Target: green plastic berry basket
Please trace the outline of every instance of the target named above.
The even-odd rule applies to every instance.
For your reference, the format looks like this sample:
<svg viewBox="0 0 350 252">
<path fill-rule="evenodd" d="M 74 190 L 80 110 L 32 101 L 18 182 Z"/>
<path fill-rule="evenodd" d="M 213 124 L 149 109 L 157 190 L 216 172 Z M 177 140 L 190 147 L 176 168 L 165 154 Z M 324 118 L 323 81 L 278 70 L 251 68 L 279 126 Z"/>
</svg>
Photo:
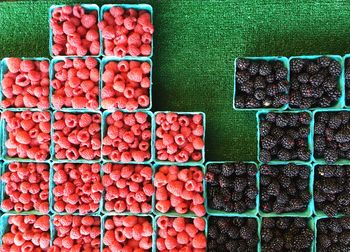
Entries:
<svg viewBox="0 0 350 252">
<path fill-rule="evenodd" d="M 101 155 L 103 162 L 107 162 L 123 164 L 123 163 L 130 164 L 150 164 L 154 159 L 154 145 L 153 147 L 154 141 L 154 129 L 153 131 L 154 123 L 154 116 L 152 112 L 150 111 L 141 111 L 137 110 L 133 112 L 131 112 L 121 111 L 125 114 L 133 114 L 137 112 L 141 112 L 147 114 L 149 118 L 149 122 L 151 123 L 151 131 L 150 150 L 151 156 L 149 160 L 145 160 L 144 162 L 130 161 L 129 162 L 113 161 L 109 159 L 105 156 Z M 101 145 L 103 145 L 103 140 L 104 138 L 107 134 L 107 125 L 106 120 L 109 115 L 113 113 L 112 111 L 105 111 L 103 112 L 102 123 L 102 131 L 101 138 L 102 136 Z"/>
<path fill-rule="evenodd" d="M 152 228 L 153 226 L 152 243 L 152 249 L 149 251 L 155 252 L 156 240 L 156 224 L 155 217 L 151 214 L 140 214 L 122 213 L 119 214 L 115 213 L 108 213 L 110 214 L 106 214 L 101 217 L 101 244 L 100 251 L 103 251 L 104 247 L 103 240 L 105 231 L 104 226 L 106 220 L 114 216 L 121 216 L 119 217 L 126 216 L 132 216 L 149 218 L 151 222 Z"/>
<path fill-rule="evenodd" d="M 2 81 L 4 77 L 4 76 L 8 71 L 8 69 L 7 62 L 9 58 L 3 58 L 0 63 L 0 78 L 1 82 L 0 89 L 0 102 L 2 102 L 4 97 L 3 98 L 2 85 Z M 48 61 L 50 64 L 50 59 L 42 57 L 30 58 L 22 57 L 21 60 L 25 60 L 40 61 Z M 15 107 L 12 106 L 8 108 L 19 109 L 32 109 L 32 108 L 18 107 L 19 108 Z M 0 106 L 1 108 L 2 110 L 2 106 Z M 35 108 L 33 108 L 33 109 L 37 109 Z"/>
<path fill-rule="evenodd" d="M 140 10 L 144 10 L 150 13 L 151 17 L 151 21 L 153 24 L 153 8 L 151 5 L 147 4 L 106 4 L 101 6 L 100 17 L 100 21 L 104 20 L 103 19 L 103 16 L 105 12 L 110 10 L 113 7 L 121 7 L 124 9 L 134 9 L 140 11 Z M 106 57 L 104 50 L 104 46 L 101 29 L 99 29 L 101 41 L 101 52 L 103 57 Z M 153 36 L 152 37 L 151 50 L 151 54 L 148 56 L 145 57 L 151 58 L 153 55 L 153 49 L 154 45 Z"/>
<path fill-rule="evenodd" d="M 58 215 L 67 214 L 80 214 L 78 210 L 77 210 L 73 213 L 69 213 L 65 211 L 63 212 L 57 212 L 54 208 L 55 201 L 54 197 L 53 190 L 55 186 L 54 179 L 55 169 L 54 171 L 54 166 L 58 164 L 62 164 L 63 163 L 59 163 L 55 162 L 57 163 L 52 163 L 50 167 L 50 182 L 49 204 L 51 213 L 58 214 Z M 89 212 L 88 215 L 90 214 L 92 215 L 96 214 L 97 215 L 101 215 L 102 208 L 103 204 L 102 199 L 103 193 L 102 191 L 98 210 L 94 212 Z M 100 167 L 100 172 L 101 184 L 102 182 L 102 166 L 99 162 Z M 66 162 L 71 164 L 80 165 L 84 163 L 68 162 Z M 98 162 L 94 162 L 97 163 L 99 163 Z M 92 164 L 90 163 L 89 163 L 90 165 Z"/>
<path fill-rule="evenodd" d="M 235 105 L 236 99 L 236 94 L 238 93 L 236 89 L 236 72 L 237 66 L 236 66 L 238 58 L 239 59 L 259 60 L 266 61 L 278 61 L 283 62 L 284 67 L 286 67 L 289 74 L 289 63 L 288 58 L 280 56 L 263 56 L 261 57 L 241 57 L 235 58 L 234 63 L 234 75 L 233 80 L 234 84 L 233 95 L 233 109 L 243 111 L 265 111 L 278 110 L 282 111 L 287 109 L 288 108 L 288 104 L 286 104 L 279 108 L 268 107 L 252 108 L 240 108 Z M 288 73 L 287 79 L 289 82 L 289 75 Z"/>
<path fill-rule="evenodd" d="M 338 83 L 338 89 L 341 93 L 341 95 L 337 102 L 335 103 L 330 107 L 325 108 L 317 107 L 312 107 L 307 110 L 313 110 L 317 109 L 320 110 L 339 109 L 343 108 L 345 105 L 345 89 L 344 66 L 344 62 L 342 57 L 338 55 L 306 55 L 304 56 L 293 56 L 289 58 L 289 65 L 291 60 L 295 59 L 314 60 L 323 56 L 326 56 L 334 60 L 338 61 L 341 65 L 342 70 Z M 288 105 L 288 109 L 293 110 L 300 110 L 300 108 L 294 108 Z M 289 70 L 289 80 L 291 76 L 291 73 Z"/>
<path fill-rule="evenodd" d="M 112 214 L 123 215 L 139 215 L 137 214 L 129 212 L 131 211 L 126 211 L 119 213 L 118 213 L 114 211 L 107 211 L 105 208 L 105 191 L 104 189 L 102 196 L 102 202 L 101 213 L 108 215 Z M 152 185 L 154 185 L 154 181 L 155 169 L 155 165 L 153 164 L 144 164 L 151 167 L 152 169 Z M 152 206 L 151 212 L 147 213 L 144 214 L 148 215 L 146 214 L 152 214 L 154 211 L 155 193 L 152 195 L 151 202 L 150 202 Z M 103 162 L 101 166 L 101 175 L 102 179 L 104 175 L 104 172 L 102 168 L 104 165 L 112 162 Z M 125 165 L 137 165 L 135 164 L 131 164 L 125 163 Z"/>
<path fill-rule="evenodd" d="M 49 245 L 53 246 L 53 243 L 56 237 L 56 231 L 54 223 L 54 217 L 57 216 L 62 216 L 66 215 L 79 216 L 83 217 L 87 216 L 91 216 L 100 218 L 100 245 L 101 247 L 102 239 L 102 216 L 98 214 L 90 214 L 82 215 L 78 214 L 74 213 L 76 214 L 56 214 L 50 215 L 50 228 L 51 240 L 51 244 Z"/>
<path fill-rule="evenodd" d="M 209 214 L 207 218 L 207 223 L 206 227 L 205 234 L 207 238 L 207 245 L 208 243 L 208 231 L 210 223 L 210 218 L 216 217 L 223 218 L 231 218 L 229 219 L 236 218 L 244 218 L 255 219 L 257 223 L 257 233 L 258 239 L 257 248 L 257 252 L 260 252 L 261 250 L 261 241 L 260 237 L 261 237 L 260 233 L 261 229 L 261 218 L 260 218 L 256 216 L 214 216 L 210 214 Z"/>
<path fill-rule="evenodd" d="M 314 245 L 314 251 L 317 251 L 317 235 L 318 231 L 317 229 L 317 225 L 320 220 L 327 219 L 339 219 L 344 217 L 348 217 L 347 216 L 341 215 L 337 215 L 331 218 L 326 216 L 326 215 L 324 216 L 318 216 L 314 217 L 314 232 L 315 236 Z"/>
<path fill-rule="evenodd" d="M 1 214 L 0 221 L 0 247 L 3 243 L 2 238 L 6 233 L 10 231 L 10 225 L 8 224 L 8 220 L 10 216 L 21 215 L 26 216 L 24 215 L 29 215 L 31 214 L 15 213 L 17 214 L 10 213 L 6 213 L 2 215 Z M 50 230 L 48 231 L 50 234 L 52 233 L 51 224 L 50 222 Z M 35 214 L 36 216 L 40 215 L 44 215 L 42 214 Z M 52 240 L 51 238 L 50 240 Z"/>
<path fill-rule="evenodd" d="M 156 133 L 157 127 L 156 120 L 154 120 L 154 124 L 153 128 L 154 132 L 153 133 L 154 137 L 154 141 L 153 145 L 154 149 L 154 160 L 157 164 L 168 165 L 181 165 L 186 164 L 194 166 L 201 164 L 204 164 L 205 160 L 205 144 L 206 120 L 206 116 L 204 112 L 187 112 L 167 111 L 158 111 L 154 113 L 154 117 L 155 119 L 157 115 L 161 113 L 166 113 L 164 114 L 170 113 L 174 113 L 180 116 L 183 115 L 189 116 L 198 115 L 198 114 L 202 115 L 202 120 L 203 130 L 204 128 L 203 136 L 204 148 L 201 150 L 202 156 L 201 160 L 197 161 L 194 161 L 190 160 L 186 162 L 181 163 L 179 162 L 175 162 L 165 161 L 157 159 L 157 155 L 155 147 L 155 141 L 157 140 Z"/>
<path fill-rule="evenodd" d="M 75 109 L 71 107 L 63 107 L 60 109 L 56 109 L 53 105 L 51 101 L 52 101 L 52 96 L 54 93 L 54 89 L 52 85 L 53 79 L 54 81 L 55 74 L 54 65 L 55 67 L 56 63 L 64 61 L 65 59 L 69 59 L 71 60 L 76 59 L 80 59 L 84 60 L 88 58 L 91 58 L 93 56 L 86 56 L 82 57 L 74 56 L 65 57 L 61 56 L 57 56 L 51 60 L 50 67 L 50 94 L 49 98 L 50 102 L 50 107 L 52 110 L 70 112 L 82 111 L 89 112 L 98 112 L 101 108 L 101 90 L 100 86 L 101 78 L 97 84 L 98 88 L 98 104 L 99 104 L 98 108 L 94 110 L 94 109 L 85 108 L 81 109 Z M 97 60 L 98 64 L 98 69 L 100 72 L 101 61 L 99 58 L 93 58 Z M 101 74 L 99 71 L 99 76 L 101 76 Z"/>
<path fill-rule="evenodd" d="M 310 200 L 309 202 L 306 210 L 302 212 L 292 212 L 278 213 L 272 212 L 268 213 L 264 212 L 260 209 L 259 210 L 259 215 L 263 217 L 310 217 L 313 215 L 314 211 L 314 201 L 313 194 L 314 174 L 314 169 L 313 165 L 309 164 L 297 163 L 295 163 L 295 165 L 302 166 L 306 166 L 310 169 L 309 182 L 309 186 Z M 272 165 L 275 166 L 280 166 L 281 164 L 279 165 Z M 288 163 L 283 164 L 287 166 Z M 259 193 L 259 199 L 261 195 Z"/>
<path fill-rule="evenodd" d="M 55 145 L 53 137 L 55 131 L 53 127 L 51 127 L 51 132 L 52 152 L 52 158 L 51 160 L 55 163 L 67 163 L 71 162 L 76 163 L 94 163 L 99 162 L 101 161 L 101 157 L 97 159 L 92 160 L 88 160 L 81 158 L 81 157 L 75 160 L 65 159 L 57 159 L 55 156 Z M 73 111 L 54 111 L 53 114 L 52 125 L 56 120 L 54 119 L 55 115 L 57 112 L 62 113 L 66 113 L 73 114 L 77 115 L 86 113 L 91 115 L 92 114 L 99 114 L 101 117 L 101 121 L 100 125 L 102 130 L 102 120 L 103 120 L 101 112 L 89 112 L 77 110 Z M 102 132 L 101 134 L 101 144 L 102 142 Z M 101 152 L 101 148 L 100 146 L 100 150 Z"/>
<path fill-rule="evenodd" d="M 309 251 L 312 252 L 316 252 L 315 248 L 316 246 L 316 240 L 317 238 L 315 234 L 315 217 L 306 218 L 304 217 L 299 217 L 302 218 L 308 219 L 308 227 L 312 230 L 314 235 L 314 239 L 313 240 Z M 260 223 L 261 223 L 260 227 L 260 231 L 259 233 L 260 237 L 260 241 L 259 252 L 263 251 L 264 252 L 262 249 L 262 245 L 261 234 L 263 227 L 263 219 L 266 218 L 299 218 L 297 217 L 280 217 L 274 216 L 276 217 L 260 217 Z"/>
<path fill-rule="evenodd" d="M 349 93 L 350 91 L 350 81 L 348 84 L 345 77 L 346 71 L 346 66 L 347 64 L 345 63 L 349 62 L 350 56 L 350 54 L 345 54 L 343 57 L 343 66 L 344 84 L 343 82 L 344 86 L 344 107 L 346 108 L 350 108 L 350 103 L 347 103 L 347 98 L 346 100 L 347 92 L 347 86 L 349 86 Z"/>
<path fill-rule="evenodd" d="M 322 210 L 317 210 L 316 206 L 316 202 L 314 199 L 314 210 L 313 214 L 317 217 L 327 218 L 331 218 L 332 217 L 328 217 Z M 316 176 L 317 168 L 319 166 L 327 165 L 328 166 L 330 165 L 324 164 L 315 163 L 313 164 L 314 174 L 314 180 L 316 180 Z M 347 216 L 344 214 L 339 213 L 334 217 L 342 217 Z M 338 164 L 342 166 L 345 165 L 349 165 L 349 163 L 345 164 Z M 337 164 L 332 164 L 332 165 L 329 166 L 336 166 Z"/>
<path fill-rule="evenodd" d="M 62 7 L 67 5 L 51 5 L 48 12 L 49 34 L 49 51 L 50 55 L 52 58 L 57 57 L 53 54 L 52 50 L 53 44 L 53 32 L 51 28 L 50 23 L 52 17 L 52 13 L 54 10 L 54 9 Z M 95 4 L 78 4 L 88 13 L 93 11 L 97 11 L 97 23 L 99 23 L 100 19 L 99 20 L 100 14 L 100 7 Z M 88 56 L 97 57 L 101 56 L 102 48 L 102 38 L 100 33 L 99 31 L 100 49 L 99 54 L 97 55 L 85 55 Z M 61 56 L 79 56 L 77 55 L 58 55 Z"/>
<path fill-rule="evenodd" d="M 157 215 L 156 217 L 155 215 L 154 226 L 154 235 L 155 239 L 154 244 L 152 251 L 154 252 L 159 251 L 156 244 L 158 236 L 158 228 L 157 221 L 160 217 L 164 216 L 172 218 L 183 217 L 186 219 L 194 219 L 197 217 L 187 217 L 182 215 L 178 216 L 171 216 L 161 215 Z M 207 238 L 208 236 L 208 220 L 209 216 L 207 217 L 199 217 L 203 219 L 204 219 L 205 223 L 205 228 L 204 233 Z M 207 248 L 206 251 L 208 251 Z"/>
<path fill-rule="evenodd" d="M 260 111 L 256 113 L 257 125 L 257 148 L 258 152 L 257 157 L 259 163 L 263 163 L 260 159 L 260 149 L 261 151 L 260 142 L 260 123 L 266 114 L 270 112 L 275 113 L 302 113 L 304 112 L 309 114 L 311 118 L 310 126 L 310 131 L 308 137 L 308 143 L 309 147 L 308 148 L 310 152 L 310 159 L 307 161 L 296 160 L 292 160 L 284 161 L 274 159 L 267 163 L 270 164 L 284 164 L 287 162 L 291 162 L 301 164 L 309 164 L 312 162 L 313 150 L 313 138 L 312 134 L 313 124 L 313 117 L 311 112 L 307 110 L 282 111 L 278 111 L 277 110 L 273 111 L 269 111 L 269 112 L 264 111 Z"/>
<path fill-rule="evenodd" d="M 254 217 L 258 214 L 259 210 L 259 200 L 260 180 L 259 181 L 260 174 L 258 169 L 258 165 L 254 162 L 242 162 L 246 164 L 251 164 L 255 165 L 257 171 L 256 176 L 256 186 L 258 190 L 258 193 L 256 197 L 256 207 L 253 209 L 248 210 L 242 213 L 226 212 L 222 210 L 216 210 L 209 207 L 207 193 L 207 183 L 205 179 L 204 180 L 204 189 L 205 207 L 207 211 L 208 214 L 212 216 L 233 217 Z M 205 166 L 204 171 L 205 175 L 207 173 L 208 165 L 213 164 L 215 164 L 234 163 L 234 161 L 217 161 L 213 162 L 207 162 Z"/>
<path fill-rule="evenodd" d="M 2 146 L 3 144 L 2 152 L 2 156 L 3 160 L 11 162 L 36 162 L 36 160 L 26 158 L 26 159 L 15 157 L 9 157 L 7 154 L 7 148 L 5 147 L 5 143 L 8 138 L 8 133 L 6 129 L 6 121 L 2 119 L 2 126 L 1 124 L 2 130 Z M 42 110 L 36 109 L 5 109 L 4 111 L 21 112 L 25 111 L 38 112 L 43 112 L 43 110 Z M 49 156 L 46 160 L 40 161 L 37 162 L 48 162 L 54 154 L 53 149 L 53 143 L 51 138 Z M 47 110 L 44 110 L 45 111 L 49 112 L 51 116 L 51 124 L 53 120 L 53 115 L 51 111 Z"/>
<path fill-rule="evenodd" d="M 312 125 L 311 123 L 312 139 L 312 160 L 314 163 L 321 164 L 327 164 L 327 163 L 324 158 L 320 158 L 316 157 L 314 149 L 314 139 L 315 135 L 314 130 L 316 122 L 316 114 L 319 113 L 328 113 L 345 112 L 349 112 L 350 114 L 350 109 L 336 109 L 334 110 L 316 110 L 312 112 L 313 116 Z M 339 159 L 334 163 L 332 164 L 336 165 L 348 165 L 350 161 L 349 159 Z"/>
<path fill-rule="evenodd" d="M 8 196 L 5 191 L 6 183 L 2 181 L 0 186 L 1 190 L 0 197 L 0 210 L 5 213 L 14 214 L 27 214 L 42 215 L 44 214 L 36 210 L 25 211 L 19 212 L 14 211 L 16 210 L 11 210 L 9 211 L 2 208 L 2 203 L 6 198 L 7 200 Z M 11 163 L 15 163 L 6 161 L 1 166 L 1 177 L 5 172 L 9 171 L 8 169 L 8 165 Z M 33 161 L 32 163 L 48 164 L 47 165 L 49 169 L 50 175 L 51 178 L 51 166 L 52 164 L 48 162 L 39 162 Z M 50 203 L 51 200 L 50 195 L 51 190 L 49 188 L 49 196 L 47 201 Z M 49 180 L 49 184 L 50 186 L 50 182 Z"/>
<path fill-rule="evenodd" d="M 105 66 L 107 64 L 110 62 L 115 62 L 126 61 L 130 62 L 131 61 L 145 62 L 149 63 L 151 68 L 150 73 L 149 80 L 150 78 L 149 97 L 149 101 L 150 99 L 149 106 L 145 108 L 140 107 L 136 110 L 138 111 L 151 110 L 152 106 L 152 96 L 153 76 L 153 63 L 151 59 L 146 57 L 132 57 L 128 56 L 123 58 L 114 57 L 110 57 L 102 58 L 100 66 L 100 90 L 101 92 L 104 86 L 104 82 L 102 80 L 102 76 L 104 72 Z M 117 109 L 111 110 L 112 111 L 119 110 L 127 112 L 132 112 L 134 111 L 129 111 L 125 109 L 119 109 L 115 108 Z M 101 97 L 101 101 L 102 103 L 102 99 Z"/>
<path fill-rule="evenodd" d="M 193 212 L 189 210 L 188 212 L 184 214 L 180 214 L 171 208 L 171 210 L 165 213 L 163 213 L 159 211 L 156 209 L 156 205 L 157 201 L 155 195 L 153 198 L 153 207 L 154 205 L 153 213 L 157 216 L 179 217 L 194 218 L 200 216 L 196 216 Z M 206 198 L 204 185 L 205 181 L 204 176 L 205 173 L 204 172 L 205 168 L 204 165 L 196 164 L 198 165 L 182 164 L 181 165 L 177 165 L 180 169 L 181 171 L 181 168 L 186 168 L 195 167 L 200 168 L 200 169 L 203 173 L 203 179 L 202 183 L 203 187 L 203 193 L 204 201 Z M 155 174 L 158 172 L 160 167 L 164 166 L 165 165 L 158 164 L 156 163 L 154 167 L 155 169 Z M 203 203 L 206 210 L 205 202 Z M 155 190 L 156 192 L 156 188 L 155 186 Z"/>
</svg>

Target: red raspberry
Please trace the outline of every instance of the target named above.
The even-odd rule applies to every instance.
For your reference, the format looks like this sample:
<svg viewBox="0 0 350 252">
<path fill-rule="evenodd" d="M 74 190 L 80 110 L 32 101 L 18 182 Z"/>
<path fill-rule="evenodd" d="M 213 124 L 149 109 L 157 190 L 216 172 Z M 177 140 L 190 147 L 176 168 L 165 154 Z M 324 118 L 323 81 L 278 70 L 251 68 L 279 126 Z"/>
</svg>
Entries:
<svg viewBox="0 0 350 252">
<path fill-rule="evenodd" d="M 205 229 L 206 224 L 204 219 L 202 218 L 197 217 L 197 219 L 196 217 L 193 221 L 194 226 L 200 231 L 204 231 Z"/>
<path fill-rule="evenodd" d="M 193 248 L 198 249 L 205 249 L 206 247 L 206 238 L 204 234 L 202 233 L 198 233 L 200 234 L 196 234 L 192 241 L 192 244 Z"/>
</svg>

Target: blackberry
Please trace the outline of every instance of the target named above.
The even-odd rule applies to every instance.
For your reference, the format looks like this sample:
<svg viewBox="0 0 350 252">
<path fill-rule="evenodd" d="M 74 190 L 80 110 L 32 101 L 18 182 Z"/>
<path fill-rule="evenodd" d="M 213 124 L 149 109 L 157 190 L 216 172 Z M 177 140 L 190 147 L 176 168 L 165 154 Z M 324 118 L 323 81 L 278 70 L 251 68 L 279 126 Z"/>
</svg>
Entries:
<svg viewBox="0 0 350 252">
<path fill-rule="evenodd" d="M 243 83 L 241 83 L 241 85 L 239 87 L 240 91 L 249 95 L 249 94 L 253 93 L 254 87 L 254 86 L 253 82 L 246 80 L 245 79 Z"/>
<path fill-rule="evenodd" d="M 314 87 L 318 87 L 323 83 L 324 79 L 324 75 L 317 73 L 319 74 L 315 74 L 311 76 L 309 80 L 310 84 Z"/>
<path fill-rule="evenodd" d="M 261 146 L 265 149 L 269 150 L 276 146 L 277 142 L 277 141 L 273 136 L 269 135 L 266 135 L 268 136 L 262 138 L 261 141 Z"/>
<path fill-rule="evenodd" d="M 262 62 L 261 63 L 259 69 L 259 74 L 262 76 L 266 76 L 272 73 L 272 69 L 270 65 L 271 64 L 267 64 L 269 63 L 264 61 Z"/>
<path fill-rule="evenodd" d="M 240 72 L 237 72 L 236 75 L 236 80 L 237 84 L 243 84 L 247 82 L 250 78 L 250 76 L 248 72 L 244 71 Z M 242 89 L 242 86 L 241 87 Z"/>
<path fill-rule="evenodd" d="M 281 67 L 277 69 L 276 70 L 276 80 L 284 80 L 286 79 L 288 74 L 288 70 L 286 68 L 282 67 Z"/>
<path fill-rule="evenodd" d="M 256 108 L 261 107 L 261 102 L 257 100 L 254 98 L 249 97 L 246 99 L 246 103 L 245 107 L 248 108 Z"/>
<path fill-rule="evenodd" d="M 289 150 L 293 148 L 295 144 L 294 139 L 287 135 L 285 137 L 284 135 L 281 139 L 281 144 L 283 148 L 289 149 Z"/>
<path fill-rule="evenodd" d="M 276 93 L 275 98 L 273 102 L 273 106 L 276 108 L 279 108 L 288 103 L 289 101 L 288 95 L 286 94 L 277 94 Z"/>
<path fill-rule="evenodd" d="M 250 63 L 250 60 L 241 58 L 239 58 L 238 60 L 237 58 L 236 64 L 237 68 L 241 70 L 245 70 L 249 67 Z"/>
<path fill-rule="evenodd" d="M 297 153 L 298 159 L 302 160 L 303 161 L 308 161 L 310 159 L 310 155 L 311 155 L 309 150 L 307 149 L 309 148 L 302 147 L 297 149 Z"/>
<path fill-rule="evenodd" d="M 330 64 L 329 65 L 329 72 L 332 76 L 339 77 L 341 73 L 341 66 L 339 62 L 335 60 L 332 60 Z"/>
<path fill-rule="evenodd" d="M 299 74 L 297 78 L 300 83 L 303 84 L 304 84 L 308 83 L 310 76 L 308 73 L 302 73 L 300 74 Z"/>
<path fill-rule="evenodd" d="M 344 128 L 342 129 L 336 133 L 334 137 L 336 142 L 340 143 L 343 143 L 350 142 L 350 129 L 346 128 Z"/>
<path fill-rule="evenodd" d="M 305 64 L 305 61 L 301 59 L 292 59 L 290 62 L 290 68 L 291 72 L 297 73 L 301 72 Z"/>
<path fill-rule="evenodd" d="M 320 67 L 317 63 L 311 62 L 307 65 L 306 69 L 307 73 L 311 74 L 315 74 L 318 73 L 319 69 L 320 71 Z"/>
<path fill-rule="evenodd" d="M 331 149 L 327 148 L 329 149 L 325 149 L 324 154 L 325 161 L 329 164 L 331 164 L 337 161 L 338 159 L 338 154 L 336 150 L 335 149 Z"/>
<path fill-rule="evenodd" d="M 323 57 L 319 57 L 317 60 L 317 63 L 322 67 L 324 68 L 329 66 L 331 62 L 331 58 L 330 58 L 326 56 L 322 56 Z"/>
<path fill-rule="evenodd" d="M 271 155 L 269 151 L 265 149 L 261 149 L 263 150 L 260 150 L 259 158 L 261 162 L 266 163 L 270 162 L 271 160 Z"/>
<path fill-rule="evenodd" d="M 259 70 L 259 64 L 257 62 L 253 61 L 252 61 L 249 66 L 248 68 L 248 72 L 249 72 L 251 76 L 254 76 L 258 74 Z"/>
<path fill-rule="evenodd" d="M 303 112 L 299 114 L 297 115 L 299 115 L 299 119 L 300 123 L 306 125 L 310 125 L 311 119 L 311 115 L 310 117 L 309 113 Z"/>
<path fill-rule="evenodd" d="M 238 95 L 237 95 L 235 99 L 235 106 L 238 108 L 244 108 L 245 106 L 245 100 L 244 96 Z"/>
<path fill-rule="evenodd" d="M 272 74 L 268 75 L 265 77 L 266 82 L 270 84 L 274 83 L 275 81 L 275 76 Z"/>
<path fill-rule="evenodd" d="M 289 122 L 289 118 L 288 114 L 284 114 L 280 113 L 278 115 L 277 113 L 276 120 L 276 126 L 281 127 L 285 127 L 287 126 Z"/>
<path fill-rule="evenodd" d="M 207 167 L 209 172 L 213 172 L 215 174 L 221 174 L 221 166 L 218 164 L 211 163 L 210 165 L 209 163 Z"/>
<path fill-rule="evenodd" d="M 310 86 L 312 85 L 304 84 L 306 85 L 302 85 L 300 88 L 301 95 L 304 97 L 308 97 L 309 98 L 314 96 L 314 87 Z"/>
<path fill-rule="evenodd" d="M 291 152 L 289 150 L 285 149 L 281 149 L 278 153 L 277 155 L 278 159 L 282 161 L 286 161 L 291 160 L 292 156 L 291 157 Z"/>
<path fill-rule="evenodd" d="M 255 90 L 254 94 L 254 98 L 260 101 L 264 100 L 266 96 L 266 94 L 264 90 L 262 89 L 259 89 Z"/>
<path fill-rule="evenodd" d="M 265 89 L 266 87 L 266 85 L 265 78 L 261 76 L 257 76 L 254 81 L 254 85 L 255 89 Z"/>
<path fill-rule="evenodd" d="M 224 163 L 222 166 L 222 175 L 226 177 L 227 177 L 231 176 L 234 172 L 234 165 L 231 163 Z"/>
<path fill-rule="evenodd" d="M 235 191 L 240 192 L 241 192 L 246 188 L 247 184 L 247 182 L 245 178 L 241 178 L 239 177 L 235 179 L 233 183 L 233 187 Z"/>
</svg>

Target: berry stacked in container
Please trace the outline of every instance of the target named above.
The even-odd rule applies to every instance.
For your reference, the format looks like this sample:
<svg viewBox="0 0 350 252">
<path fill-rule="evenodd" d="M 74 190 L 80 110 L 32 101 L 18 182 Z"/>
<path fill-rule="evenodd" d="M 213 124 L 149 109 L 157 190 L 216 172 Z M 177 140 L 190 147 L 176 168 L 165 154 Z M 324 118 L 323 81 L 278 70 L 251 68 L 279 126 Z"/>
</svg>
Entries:
<svg viewBox="0 0 350 252">
<path fill-rule="evenodd" d="M 54 5 L 49 8 L 49 23 L 50 29 L 49 48 L 52 59 L 40 58 L 6 58 L 1 61 L 1 157 L 1 210 L 6 213 L 0 217 L 1 251 L 148 251 L 176 249 L 181 252 L 190 249 L 206 251 L 206 210 L 204 202 L 205 114 L 200 112 L 151 112 L 152 102 L 153 8 L 146 4 L 111 4 L 100 6 L 92 4 Z"/>
<path fill-rule="evenodd" d="M 257 121 L 257 143 L 259 167 L 258 175 L 259 199 L 259 210 L 256 215 L 259 219 L 259 250 L 265 251 L 346 251 L 350 249 L 349 239 L 345 238 L 348 232 L 350 203 L 348 182 L 350 154 L 350 112 L 347 107 L 349 84 L 349 54 L 343 57 L 336 55 L 325 55 L 323 56 L 273 57 L 256 57 L 236 58 L 235 63 L 234 92 L 233 107 L 238 110 L 255 110 Z M 206 176 L 207 182 L 211 187 L 209 192 L 212 196 L 208 198 L 211 207 L 216 207 L 218 214 L 223 208 L 227 212 L 232 209 L 225 199 L 231 184 L 223 177 L 229 174 L 226 163 L 221 172 L 211 163 Z M 224 229 L 228 224 L 217 220 L 215 227 L 208 226 L 208 245 L 210 250 L 220 244 L 226 244 L 227 250 L 250 247 L 239 243 L 232 244 L 217 234 L 215 228 Z M 234 239 L 238 235 L 229 233 L 226 237 Z M 237 187 L 235 180 L 232 180 L 232 188 Z M 240 233 L 242 239 L 248 235 Z"/>
</svg>

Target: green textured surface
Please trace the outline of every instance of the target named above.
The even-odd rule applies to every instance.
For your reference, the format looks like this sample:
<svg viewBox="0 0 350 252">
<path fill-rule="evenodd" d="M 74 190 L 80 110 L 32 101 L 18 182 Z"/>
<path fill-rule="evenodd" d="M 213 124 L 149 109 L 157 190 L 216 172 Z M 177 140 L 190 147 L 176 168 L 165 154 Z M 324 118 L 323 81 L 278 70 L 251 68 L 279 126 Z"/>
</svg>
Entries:
<svg viewBox="0 0 350 252">
<path fill-rule="evenodd" d="M 153 5 L 156 31 L 154 57 L 154 110 L 201 111 L 207 113 L 207 132 L 206 137 L 207 149 L 206 160 L 256 160 L 256 125 L 254 112 L 235 112 L 232 108 L 233 82 L 233 59 L 238 56 L 291 55 L 314 54 L 344 54 L 349 51 L 350 41 L 347 36 L 350 26 L 349 18 L 350 12 L 350 4 L 345 0 L 316 1 L 312 0 L 205 0 L 161 0 L 157 1 L 141 1 Z M 116 1 L 82 1 L 63 0 L 59 1 L 42 1 L 0 2 L 0 57 L 13 56 L 24 56 L 28 57 L 39 56 L 48 57 L 48 31 L 47 10 L 51 4 L 84 2 L 100 4 L 118 2 Z M 137 3 L 137 1 L 121 1 L 129 3 Z"/>
</svg>

